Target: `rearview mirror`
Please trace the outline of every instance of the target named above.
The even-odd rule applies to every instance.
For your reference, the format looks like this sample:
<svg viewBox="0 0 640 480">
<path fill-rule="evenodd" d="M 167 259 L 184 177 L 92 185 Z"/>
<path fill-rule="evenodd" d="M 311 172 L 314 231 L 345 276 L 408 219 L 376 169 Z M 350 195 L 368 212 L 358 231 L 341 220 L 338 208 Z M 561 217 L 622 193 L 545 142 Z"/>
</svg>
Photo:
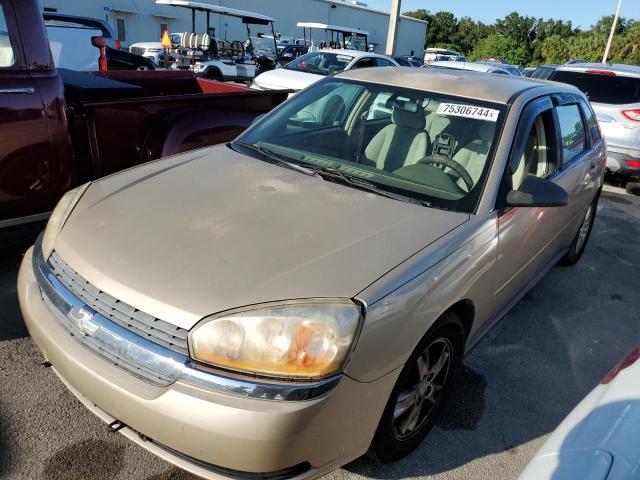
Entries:
<svg viewBox="0 0 640 480">
<path fill-rule="evenodd" d="M 549 180 L 537 177 L 533 175 L 527 175 L 518 190 L 513 190 L 508 193 L 506 200 L 507 205 L 513 207 L 556 207 L 568 205 L 569 201 L 568 193 L 562 188 Z"/>
</svg>

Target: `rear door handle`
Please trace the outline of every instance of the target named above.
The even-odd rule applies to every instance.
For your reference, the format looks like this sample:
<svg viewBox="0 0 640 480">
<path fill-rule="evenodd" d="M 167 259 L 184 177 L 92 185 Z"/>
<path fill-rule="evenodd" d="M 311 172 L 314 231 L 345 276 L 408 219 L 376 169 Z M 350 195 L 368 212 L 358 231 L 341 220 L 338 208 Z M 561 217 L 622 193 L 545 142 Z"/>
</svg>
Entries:
<svg viewBox="0 0 640 480">
<path fill-rule="evenodd" d="M 30 95 L 35 93 L 35 89 L 31 87 L 26 87 L 28 88 L 16 88 L 0 89 L 0 94 L 28 94 Z"/>
</svg>

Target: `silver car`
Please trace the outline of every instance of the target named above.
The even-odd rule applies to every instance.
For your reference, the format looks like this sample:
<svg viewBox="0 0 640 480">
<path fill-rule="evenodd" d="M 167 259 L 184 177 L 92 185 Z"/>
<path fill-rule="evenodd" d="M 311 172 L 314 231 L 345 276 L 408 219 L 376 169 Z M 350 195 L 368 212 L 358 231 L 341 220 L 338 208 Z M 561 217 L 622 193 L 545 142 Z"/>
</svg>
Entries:
<svg viewBox="0 0 640 480">
<path fill-rule="evenodd" d="M 559 66 L 548 79 L 574 85 L 585 93 L 592 105 L 607 143 L 608 154 L 607 167 L 610 171 L 628 177 L 627 190 L 631 194 L 640 190 L 640 66 L 620 65 L 587 64 L 583 63 Z"/>
<path fill-rule="evenodd" d="M 575 87 L 513 77 L 443 69 L 365 68 L 326 77 L 267 114 L 233 142 L 162 159 L 73 189 L 61 200 L 40 240 L 26 255 L 17 281 L 21 307 L 29 332 L 58 376 L 89 409 L 131 440 L 167 460 L 207 478 L 234 477 L 271 479 L 317 477 L 370 451 L 383 462 L 395 461 L 415 449 L 433 426 L 451 388 L 455 371 L 466 351 L 556 263 L 575 264 L 583 253 L 593 224 L 604 172 L 606 149 L 587 98 Z"/>
<path fill-rule="evenodd" d="M 513 73 L 501 64 L 497 63 L 464 62 L 460 61 L 436 61 L 423 65 L 424 68 L 445 68 L 480 72 L 507 75 L 513 75 Z"/>
</svg>

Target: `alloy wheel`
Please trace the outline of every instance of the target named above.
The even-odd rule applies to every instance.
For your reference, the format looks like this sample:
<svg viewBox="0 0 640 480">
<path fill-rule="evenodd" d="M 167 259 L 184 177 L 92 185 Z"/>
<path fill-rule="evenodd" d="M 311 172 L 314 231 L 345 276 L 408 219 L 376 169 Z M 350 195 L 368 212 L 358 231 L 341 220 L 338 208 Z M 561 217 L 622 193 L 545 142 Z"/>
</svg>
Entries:
<svg viewBox="0 0 640 480">
<path fill-rule="evenodd" d="M 442 391 L 448 379 L 451 368 L 453 349 L 451 342 L 445 338 L 439 338 L 428 345 L 422 353 L 417 357 L 413 366 L 407 370 L 407 387 L 400 391 L 396 403 L 393 416 L 393 433 L 397 440 L 403 441 L 408 439 L 419 431 L 439 402 Z"/>
<path fill-rule="evenodd" d="M 590 205 L 586 213 L 579 231 L 577 240 L 576 245 L 576 252 L 581 252 L 585 245 L 591 226 L 593 215 L 593 205 Z"/>
</svg>

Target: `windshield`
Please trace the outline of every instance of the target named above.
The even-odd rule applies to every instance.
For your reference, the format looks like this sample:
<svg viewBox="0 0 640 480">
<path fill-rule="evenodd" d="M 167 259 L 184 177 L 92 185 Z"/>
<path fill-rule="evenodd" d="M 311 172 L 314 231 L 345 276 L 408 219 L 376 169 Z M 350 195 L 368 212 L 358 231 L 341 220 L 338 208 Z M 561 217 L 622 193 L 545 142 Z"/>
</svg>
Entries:
<svg viewBox="0 0 640 480">
<path fill-rule="evenodd" d="M 467 212 L 475 211 L 492 159 L 506 111 L 505 106 L 422 91 L 332 78 L 328 78 L 298 94 L 242 135 L 239 141 L 261 147 L 292 163 L 318 168 L 326 168 L 367 181 L 380 189 L 407 197 L 435 207 Z"/>
<path fill-rule="evenodd" d="M 276 54 L 274 41 L 272 38 L 258 37 L 251 37 L 251 41 L 255 50 L 256 56 L 265 55 L 270 56 Z"/>
<path fill-rule="evenodd" d="M 368 48 L 366 39 L 367 37 L 357 34 L 345 33 L 343 34 L 344 44 L 344 48 L 347 49 L 362 51 L 367 51 Z"/>
<path fill-rule="evenodd" d="M 285 68 L 290 70 L 294 70 L 321 75 L 331 75 L 343 71 L 354 57 L 346 54 L 339 54 L 331 52 L 317 51 L 302 56 L 288 64 Z"/>
</svg>

